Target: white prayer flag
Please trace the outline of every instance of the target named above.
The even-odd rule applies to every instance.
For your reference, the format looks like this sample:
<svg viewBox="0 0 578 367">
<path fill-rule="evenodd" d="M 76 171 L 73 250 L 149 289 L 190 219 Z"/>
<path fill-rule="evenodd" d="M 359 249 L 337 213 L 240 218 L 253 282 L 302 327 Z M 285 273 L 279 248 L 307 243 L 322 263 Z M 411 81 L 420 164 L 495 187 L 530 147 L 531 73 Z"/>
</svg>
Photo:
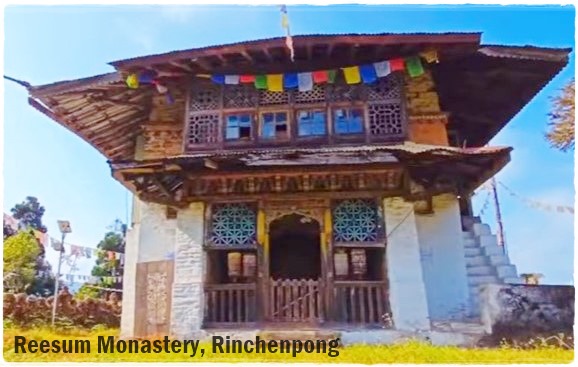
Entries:
<svg viewBox="0 0 578 367">
<path fill-rule="evenodd" d="M 312 73 L 308 72 L 304 73 L 298 73 L 298 89 L 300 92 L 309 91 L 313 89 L 313 84 Z"/>
<path fill-rule="evenodd" d="M 235 85 L 239 84 L 240 76 L 238 75 L 225 75 L 225 84 L 234 85 Z"/>
<path fill-rule="evenodd" d="M 378 62 L 373 64 L 376 71 L 377 76 L 380 77 L 384 77 L 391 73 L 391 70 L 390 65 L 388 61 L 381 61 L 383 62 Z"/>
</svg>

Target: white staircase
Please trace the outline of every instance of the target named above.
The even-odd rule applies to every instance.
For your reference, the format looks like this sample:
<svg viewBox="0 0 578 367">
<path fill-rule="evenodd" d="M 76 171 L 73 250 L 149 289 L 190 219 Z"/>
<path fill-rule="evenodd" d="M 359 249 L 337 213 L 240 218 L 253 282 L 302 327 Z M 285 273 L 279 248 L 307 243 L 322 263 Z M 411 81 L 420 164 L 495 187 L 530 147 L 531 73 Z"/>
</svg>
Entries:
<svg viewBox="0 0 578 367">
<path fill-rule="evenodd" d="M 518 276 L 516 266 L 511 264 L 507 254 L 504 253 L 503 247 L 498 245 L 496 236 L 492 234 L 489 225 L 480 222 L 479 218 L 464 218 L 464 225 L 466 229 L 463 233 L 463 241 L 465 252 L 466 267 L 468 280 L 471 317 L 478 317 L 480 312 L 479 301 L 479 289 L 480 285 L 491 283 L 494 284 L 518 284 L 523 283 L 522 279 Z"/>
</svg>

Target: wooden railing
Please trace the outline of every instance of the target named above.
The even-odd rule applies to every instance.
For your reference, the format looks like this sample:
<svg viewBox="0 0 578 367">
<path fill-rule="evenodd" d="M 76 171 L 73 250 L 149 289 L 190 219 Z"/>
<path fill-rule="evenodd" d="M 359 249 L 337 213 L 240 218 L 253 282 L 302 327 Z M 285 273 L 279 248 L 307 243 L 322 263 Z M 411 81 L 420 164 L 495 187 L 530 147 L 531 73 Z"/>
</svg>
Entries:
<svg viewBox="0 0 578 367">
<path fill-rule="evenodd" d="M 271 279 L 270 283 L 271 285 L 269 295 L 270 314 L 269 317 L 272 321 L 295 322 L 322 322 L 324 318 L 323 301 L 320 283 L 318 280 L 308 280 L 304 279 L 294 280 L 285 279 L 275 280 Z"/>
<path fill-rule="evenodd" d="M 229 284 L 205 285 L 205 324 L 211 326 L 216 326 L 230 324 L 247 323 L 256 321 L 256 307 L 257 303 L 256 294 L 256 286 L 253 282 L 246 284 Z"/>
<path fill-rule="evenodd" d="M 333 309 L 335 313 L 335 321 L 339 322 L 355 324 L 382 324 L 385 315 L 388 311 L 385 282 L 381 281 L 336 281 L 334 284 L 334 300 Z"/>
</svg>

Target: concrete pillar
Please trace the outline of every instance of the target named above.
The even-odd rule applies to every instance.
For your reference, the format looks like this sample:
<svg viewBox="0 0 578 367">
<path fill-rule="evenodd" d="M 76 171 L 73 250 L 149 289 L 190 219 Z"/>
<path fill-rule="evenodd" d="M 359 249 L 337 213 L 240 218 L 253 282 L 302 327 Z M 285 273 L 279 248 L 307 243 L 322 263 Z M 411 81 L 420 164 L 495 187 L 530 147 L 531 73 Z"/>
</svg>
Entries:
<svg viewBox="0 0 578 367">
<path fill-rule="evenodd" d="M 204 205 L 201 201 L 192 204 L 187 208 L 178 212 L 176 223 L 174 263 L 174 280 L 172 292 L 171 323 L 171 336 L 178 338 L 193 338 L 200 335 L 203 320 L 204 306 L 203 280 L 204 276 L 205 254 L 202 247 L 204 239 Z"/>
<path fill-rule="evenodd" d="M 430 329 L 430 324 L 426 292 L 422 272 L 419 243 L 413 204 L 406 202 L 401 197 L 384 198 L 384 210 L 385 228 L 387 235 L 386 259 L 389 283 L 389 299 L 394 327 L 400 330 L 417 331 Z"/>
<path fill-rule="evenodd" d="M 135 328 L 135 320 L 136 274 L 136 270 L 137 264 L 139 240 L 138 242 L 139 228 L 140 224 L 134 224 L 126 233 L 125 256 L 123 279 L 123 294 L 122 303 L 121 326 L 120 338 L 129 338 L 134 336 Z"/>
</svg>

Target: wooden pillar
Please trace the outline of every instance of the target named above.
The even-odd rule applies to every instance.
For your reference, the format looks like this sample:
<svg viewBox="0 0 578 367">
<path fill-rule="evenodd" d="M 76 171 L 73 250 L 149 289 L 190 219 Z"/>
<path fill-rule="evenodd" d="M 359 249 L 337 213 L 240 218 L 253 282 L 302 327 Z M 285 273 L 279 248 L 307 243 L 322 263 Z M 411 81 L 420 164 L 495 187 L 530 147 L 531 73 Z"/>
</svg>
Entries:
<svg viewBox="0 0 578 367">
<path fill-rule="evenodd" d="M 269 236 L 267 232 L 266 216 L 262 207 L 260 207 L 258 211 L 257 220 L 257 235 L 259 260 L 258 263 L 258 282 L 257 287 L 258 321 L 262 321 L 270 317 L 269 294 Z"/>
<path fill-rule="evenodd" d="M 333 263 L 332 228 L 332 217 L 330 208 L 325 208 L 323 215 L 323 224 L 321 234 L 321 247 L 323 279 L 325 287 L 324 291 L 325 307 L 325 316 L 326 320 L 332 320 L 334 315 L 334 308 L 335 304 L 334 300 L 333 281 Z"/>
</svg>

